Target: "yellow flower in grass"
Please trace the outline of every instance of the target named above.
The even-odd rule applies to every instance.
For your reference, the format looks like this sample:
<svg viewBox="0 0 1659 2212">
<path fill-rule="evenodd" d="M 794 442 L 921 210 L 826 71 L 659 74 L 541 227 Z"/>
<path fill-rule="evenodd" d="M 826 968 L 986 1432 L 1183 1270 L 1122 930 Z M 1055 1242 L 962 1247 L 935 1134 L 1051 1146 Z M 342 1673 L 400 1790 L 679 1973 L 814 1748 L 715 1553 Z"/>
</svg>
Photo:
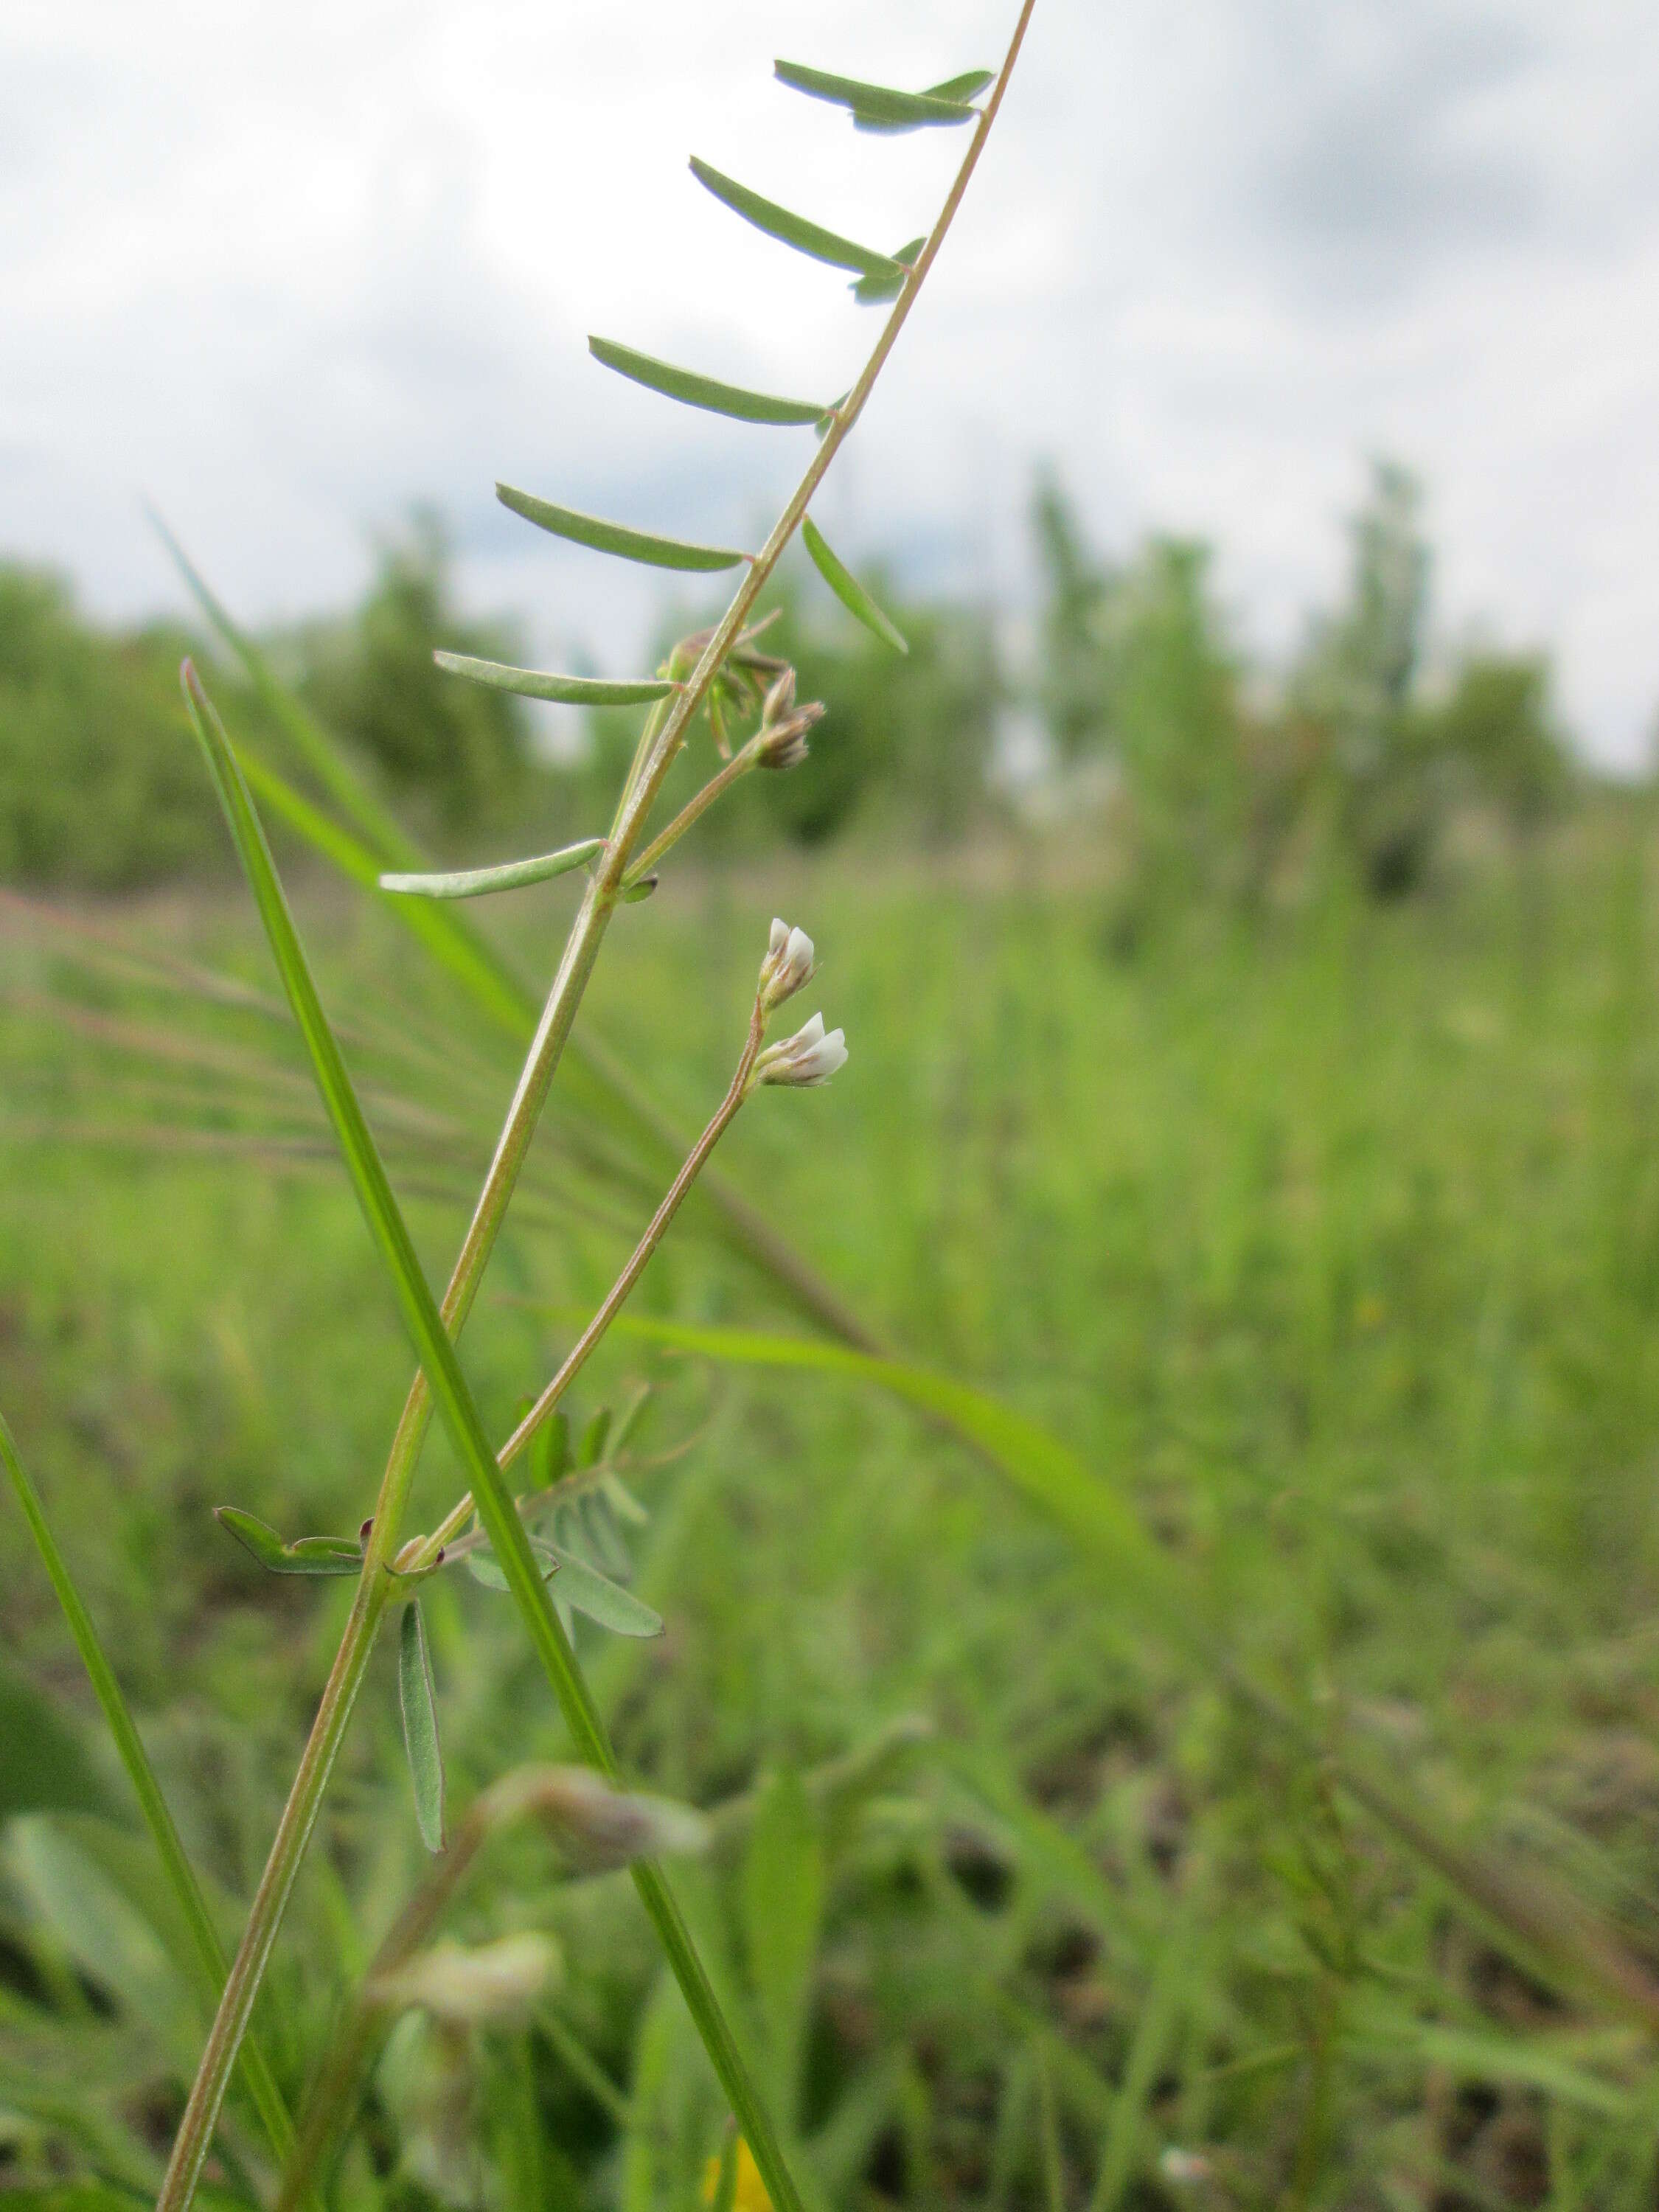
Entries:
<svg viewBox="0 0 1659 2212">
<path fill-rule="evenodd" d="M 739 2136 L 738 2142 L 732 2212 L 772 2212 L 771 2201 L 746 2139 Z M 703 2204 L 713 2206 L 717 2200 L 721 2160 L 718 2155 L 709 2158 L 704 2170 L 702 2195 Z"/>
</svg>

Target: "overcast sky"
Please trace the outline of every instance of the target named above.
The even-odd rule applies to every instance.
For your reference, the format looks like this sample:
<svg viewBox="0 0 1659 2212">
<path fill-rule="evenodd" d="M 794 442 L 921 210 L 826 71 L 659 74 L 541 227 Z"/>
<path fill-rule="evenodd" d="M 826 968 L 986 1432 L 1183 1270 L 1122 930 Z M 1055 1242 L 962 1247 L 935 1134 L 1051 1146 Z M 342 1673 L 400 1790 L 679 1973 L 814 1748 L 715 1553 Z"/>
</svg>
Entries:
<svg viewBox="0 0 1659 2212">
<path fill-rule="evenodd" d="M 811 434 L 723 426 L 618 382 L 585 357 L 589 330 L 789 394 L 836 395 L 877 329 L 840 279 L 739 225 L 686 173 L 690 151 L 857 238 L 890 247 L 926 227 L 962 149 L 954 132 L 872 139 L 769 81 L 774 54 L 916 86 L 1000 57 L 1011 0 L 3 0 L 0 42 L 0 548 L 66 567 L 97 609 L 132 615 L 181 603 L 139 504 L 152 497 L 238 611 L 266 621 L 319 608 L 362 586 L 375 543 L 419 500 L 449 517 L 469 601 L 518 611 L 538 649 L 627 659 L 651 614 L 640 574 L 561 549 L 494 505 L 495 477 L 644 525 L 720 539 L 763 528 L 810 449 Z M 1659 702 L 1659 12 L 1638 0 L 1039 0 L 1024 63 L 948 251 L 817 513 L 849 553 L 892 552 L 918 584 L 1023 588 L 1031 473 L 1051 459 L 1106 547 L 1157 526 L 1212 538 L 1239 635 L 1269 661 L 1340 584 L 1343 532 L 1372 451 L 1404 458 L 1430 486 L 1439 627 L 1553 646 L 1573 724 L 1602 759 L 1641 758 Z"/>
</svg>

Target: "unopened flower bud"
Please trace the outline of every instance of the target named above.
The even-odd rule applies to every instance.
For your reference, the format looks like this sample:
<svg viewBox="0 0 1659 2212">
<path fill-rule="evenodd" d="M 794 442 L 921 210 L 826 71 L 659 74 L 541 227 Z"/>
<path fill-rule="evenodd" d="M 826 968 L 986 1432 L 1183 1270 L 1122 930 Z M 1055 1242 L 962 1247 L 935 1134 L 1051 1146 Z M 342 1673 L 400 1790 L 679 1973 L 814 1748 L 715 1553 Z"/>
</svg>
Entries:
<svg viewBox="0 0 1659 2212">
<path fill-rule="evenodd" d="M 812 939 L 798 927 L 790 927 L 779 917 L 772 922 L 769 951 L 761 969 L 760 991 L 763 1009 L 769 1012 L 801 989 L 814 972 L 815 958 Z"/>
<path fill-rule="evenodd" d="M 762 1054 L 756 1066 L 756 1081 L 800 1087 L 815 1087 L 824 1083 L 845 1064 L 848 1055 L 843 1030 L 839 1028 L 826 1034 L 821 1013 L 816 1014 L 794 1036 Z"/>
<path fill-rule="evenodd" d="M 758 739 L 757 765 L 772 770 L 785 770 L 799 765 L 807 756 L 806 733 L 822 719 L 825 710 L 822 702 L 812 702 L 770 726 L 763 723 Z"/>
<path fill-rule="evenodd" d="M 788 715 L 793 706 L 796 692 L 796 674 L 793 666 L 787 666 L 766 692 L 763 709 L 763 727 L 769 727 Z"/>
</svg>

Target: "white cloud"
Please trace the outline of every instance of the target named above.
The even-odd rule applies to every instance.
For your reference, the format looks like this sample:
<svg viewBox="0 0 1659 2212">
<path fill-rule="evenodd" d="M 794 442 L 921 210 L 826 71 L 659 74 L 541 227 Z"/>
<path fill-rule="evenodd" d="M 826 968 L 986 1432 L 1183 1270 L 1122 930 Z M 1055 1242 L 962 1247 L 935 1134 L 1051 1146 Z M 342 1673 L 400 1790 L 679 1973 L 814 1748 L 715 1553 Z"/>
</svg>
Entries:
<svg viewBox="0 0 1659 2212">
<path fill-rule="evenodd" d="M 0 502 L 7 547 L 70 567 L 100 607 L 137 612 L 178 596 L 137 507 L 148 492 L 244 613 L 289 616 L 357 586 L 373 538 L 421 499 L 451 515 L 473 595 L 520 608 L 540 642 L 626 656 L 650 618 L 649 581 L 538 539 L 490 500 L 495 475 L 677 532 L 720 536 L 763 527 L 810 436 L 706 423 L 604 375 L 582 352 L 591 328 L 773 388 L 834 395 L 874 332 L 836 278 L 737 225 L 685 173 L 691 149 L 854 235 L 890 246 L 923 226 L 960 149 L 950 133 L 872 143 L 769 81 L 775 52 L 914 83 L 997 55 L 1008 0 L 845 0 L 831 32 L 809 0 L 546 6 L 546 0 L 304 0 L 278 10 L 243 0 L 10 0 L 0 35 Z M 1363 454 L 1387 447 L 1429 478 L 1446 627 L 1484 613 L 1504 635 L 1557 647 L 1570 711 L 1604 757 L 1634 758 L 1659 696 L 1659 56 L 1648 0 L 1394 0 L 1039 1 L 1025 64 L 950 249 L 823 505 L 825 523 L 854 547 L 896 546 L 919 574 L 1017 585 L 1030 469 L 1052 456 L 1108 540 L 1155 524 L 1212 536 L 1247 635 L 1271 653 L 1335 586 Z"/>
</svg>

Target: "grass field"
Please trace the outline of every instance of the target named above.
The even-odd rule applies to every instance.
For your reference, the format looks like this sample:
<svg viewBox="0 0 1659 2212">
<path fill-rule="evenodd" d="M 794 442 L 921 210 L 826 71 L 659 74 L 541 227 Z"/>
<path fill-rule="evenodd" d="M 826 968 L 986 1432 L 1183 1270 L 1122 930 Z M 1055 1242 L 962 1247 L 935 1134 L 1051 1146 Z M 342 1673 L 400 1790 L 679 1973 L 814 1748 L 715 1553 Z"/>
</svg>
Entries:
<svg viewBox="0 0 1659 2212">
<path fill-rule="evenodd" d="M 1249 927 L 1198 918 L 1124 957 L 1089 877 L 1030 889 L 1017 866 L 932 878 L 832 860 L 787 878 L 684 882 L 619 918 L 585 1016 L 690 1129 L 724 1088 L 775 904 L 817 938 L 820 1001 L 853 1059 L 826 1091 L 757 1097 L 720 1161 L 886 1339 L 1045 1423 L 1134 1507 L 1180 1568 L 1195 1620 L 1335 1753 L 1351 1746 L 1532 1882 L 1547 1871 L 1659 1958 L 1659 997 L 1647 825 L 1634 815 L 1580 827 L 1524 885 L 1498 867 L 1394 911 L 1340 902 Z M 1329 1769 L 1252 1718 L 1146 1602 L 950 1438 L 864 1384 L 710 1366 L 612 1340 L 580 1409 L 660 1384 L 638 1437 L 639 1587 L 668 1624 L 657 1642 L 593 1641 L 594 1674 L 629 1773 L 720 1814 L 715 1846 L 678 1878 L 823 2205 L 1652 2205 L 1659 2083 L 1650 2037 L 1527 1963 L 1334 1788 Z M 215 1526 L 214 1504 L 240 1504 L 288 1534 L 354 1532 L 371 1499 L 411 1363 L 291 1042 L 257 1010 L 205 1001 L 7 907 L 0 920 L 0 1394 L 228 1929 L 256 1877 L 343 1614 L 345 1583 L 271 1581 Z M 457 1932 L 556 1931 L 564 1978 L 526 2026 L 461 2038 L 398 2028 L 337 2179 L 339 2203 L 690 2206 L 724 2112 L 625 1883 L 551 1881 L 544 1847 L 505 1839 L 456 1915 Z M 129 2203 L 153 2186 L 202 2027 L 115 1778 L 113 1814 L 26 1814 L 0 1844 L 0 2184 L 23 2203 Z M 516 1065 L 376 916 L 313 890 L 300 903 L 362 1076 L 420 1110 L 376 1109 L 431 1273 L 441 1279 Z M 380 1654 L 290 1919 L 261 2026 L 290 2096 L 421 1863 L 387 1652 Z M 551 1128 L 465 1345 L 489 1425 L 503 1432 L 619 1262 L 652 1195 L 618 1133 L 567 1115 Z M 452 1796 L 563 1741 L 507 1601 L 447 1573 L 429 1603 Z M 647 1278 L 642 1312 L 790 1331 L 805 1326 L 692 1218 Z M 6 1647 L 100 1758 L 77 1664 L 19 1517 L 0 1510 Z M 81 915 L 126 945 L 268 981 L 252 924 L 233 896 Z M 228 2199 L 263 2172 L 249 2116 L 232 2106 L 218 2184 Z M 551 889 L 521 900 L 507 924 L 538 969 L 552 957 Z M 434 1436 L 413 1510 L 429 1527 L 461 1485 Z"/>
</svg>

